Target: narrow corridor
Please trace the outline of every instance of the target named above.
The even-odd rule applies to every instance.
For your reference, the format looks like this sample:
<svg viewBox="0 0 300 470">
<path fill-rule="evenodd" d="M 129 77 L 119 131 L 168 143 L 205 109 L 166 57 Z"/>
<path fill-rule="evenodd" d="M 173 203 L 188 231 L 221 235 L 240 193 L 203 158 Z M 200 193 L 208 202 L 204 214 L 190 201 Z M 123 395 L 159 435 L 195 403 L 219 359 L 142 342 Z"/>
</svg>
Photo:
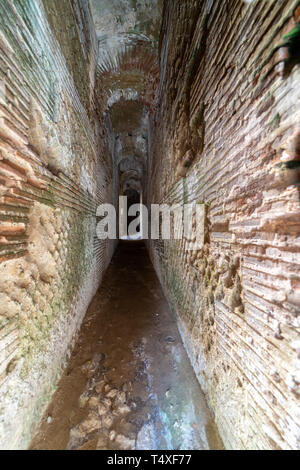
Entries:
<svg viewBox="0 0 300 470">
<path fill-rule="evenodd" d="M 177 328 L 143 242 L 121 242 L 103 281 L 89 308 L 81 329 L 75 349 L 41 424 L 40 428 L 31 445 L 31 449 L 127 449 L 221 449 L 222 445 L 217 430 L 182 343 Z"/>
<path fill-rule="evenodd" d="M 300 23 L 300 0 L 0 0 L 0 451 L 34 449 L 180 450 L 205 449 L 248 450 L 300 450 Z"/>
</svg>

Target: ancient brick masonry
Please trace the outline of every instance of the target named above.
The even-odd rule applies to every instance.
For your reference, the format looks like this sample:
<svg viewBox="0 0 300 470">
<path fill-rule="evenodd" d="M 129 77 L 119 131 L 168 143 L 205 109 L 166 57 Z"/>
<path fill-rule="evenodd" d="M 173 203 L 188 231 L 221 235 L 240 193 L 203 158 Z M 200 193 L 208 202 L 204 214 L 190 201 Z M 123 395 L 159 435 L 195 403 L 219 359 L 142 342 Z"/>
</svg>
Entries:
<svg viewBox="0 0 300 470">
<path fill-rule="evenodd" d="M 204 203 L 206 208 L 204 247 L 196 251 L 187 251 L 187 241 L 154 241 L 150 243 L 152 258 L 166 293 L 180 320 L 181 332 L 199 380 L 207 396 L 226 447 L 236 449 L 289 449 L 298 447 L 300 435 L 299 420 L 299 358 L 300 262 L 299 143 L 299 67 L 287 35 L 299 23 L 300 1 L 190 1 L 168 0 L 165 4 L 160 50 L 160 67 L 159 106 L 151 125 L 148 190 L 149 202 L 185 202 Z"/>
<path fill-rule="evenodd" d="M 96 238 L 96 208 L 100 202 L 117 204 L 119 194 L 135 194 L 150 203 L 202 204 L 204 218 L 200 229 L 205 241 L 197 250 L 190 250 L 191 240 L 149 240 L 148 249 L 170 304 L 178 319 L 180 332 L 227 449 L 299 449 L 300 433 L 299 317 L 300 305 L 300 210 L 299 193 L 300 129 L 299 44 L 300 0 L 139 0 L 140 9 L 132 8 L 130 0 L 108 3 L 96 0 L 0 0 L 0 448 L 27 448 L 72 350 L 81 322 L 114 252 L 115 243 Z M 114 21 L 120 9 L 125 12 L 123 22 Z M 161 32 L 159 40 L 160 7 L 164 3 Z"/>
<path fill-rule="evenodd" d="M 74 341 L 79 326 L 113 251 L 113 245 L 95 239 L 96 209 L 98 202 L 113 202 L 113 174 L 108 153 L 109 143 L 104 122 L 98 119 L 95 91 L 97 48 L 93 24 L 86 2 L 19 0 L 14 2 L 6 1 L 0 3 L 0 279 L 0 387 L 1 401 L 0 424 L 0 446 L 23 447 L 28 445 L 32 429 L 43 411 Z M 68 28 L 57 19 L 62 12 Z"/>
</svg>

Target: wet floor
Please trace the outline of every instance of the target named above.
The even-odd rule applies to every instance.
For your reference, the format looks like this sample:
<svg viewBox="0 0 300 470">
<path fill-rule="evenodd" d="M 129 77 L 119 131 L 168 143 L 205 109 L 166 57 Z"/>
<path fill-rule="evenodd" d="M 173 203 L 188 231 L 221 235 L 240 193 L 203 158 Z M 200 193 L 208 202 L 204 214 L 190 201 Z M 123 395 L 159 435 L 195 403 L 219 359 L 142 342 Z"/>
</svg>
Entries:
<svg viewBox="0 0 300 470">
<path fill-rule="evenodd" d="M 32 449 L 128 450 L 133 449 L 166 450 L 221 449 L 222 445 L 213 420 L 180 338 L 178 330 L 144 246 L 141 242 L 121 242 L 99 290 L 91 303 L 81 329 L 77 343 L 66 369 L 31 446 Z"/>
</svg>

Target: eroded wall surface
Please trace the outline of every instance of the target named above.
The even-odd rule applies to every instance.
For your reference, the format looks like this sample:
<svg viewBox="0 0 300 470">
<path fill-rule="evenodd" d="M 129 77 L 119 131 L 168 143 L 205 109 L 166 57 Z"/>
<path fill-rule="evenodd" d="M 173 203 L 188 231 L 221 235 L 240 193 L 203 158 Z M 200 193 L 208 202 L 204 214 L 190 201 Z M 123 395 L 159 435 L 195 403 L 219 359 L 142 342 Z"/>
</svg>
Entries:
<svg viewBox="0 0 300 470">
<path fill-rule="evenodd" d="M 299 447 L 299 383 L 300 238 L 299 169 L 299 84 L 300 72 L 292 36 L 300 14 L 299 1 L 192 1 L 168 0 L 165 4 L 160 50 L 160 81 L 157 112 L 151 126 L 148 191 L 149 203 L 200 203 L 205 205 L 206 214 L 203 220 L 204 242 L 202 248 L 189 252 L 189 240 L 151 241 L 150 246 L 153 261 L 170 302 L 177 314 L 183 338 L 201 385 L 207 396 L 222 438 L 228 449 L 294 449 Z"/>
<path fill-rule="evenodd" d="M 26 448 L 30 440 L 31 433 L 45 408 L 61 373 L 88 305 L 112 256 L 113 244 L 96 239 L 96 207 L 101 202 L 114 202 L 114 186 L 111 159 L 112 144 L 108 136 L 108 123 L 103 121 L 96 97 L 96 79 L 97 43 L 88 3 L 84 0 L 44 0 L 5 0 L 0 3 L 0 274 L 0 448 Z"/>
</svg>

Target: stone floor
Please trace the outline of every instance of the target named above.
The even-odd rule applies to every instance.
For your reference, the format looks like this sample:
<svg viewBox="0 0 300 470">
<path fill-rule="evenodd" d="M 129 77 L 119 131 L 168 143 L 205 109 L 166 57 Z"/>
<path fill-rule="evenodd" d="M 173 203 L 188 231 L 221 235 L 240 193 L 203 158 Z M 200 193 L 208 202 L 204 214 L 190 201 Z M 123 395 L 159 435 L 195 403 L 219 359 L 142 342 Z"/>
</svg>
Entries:
<svg viewBox="0 0 300 470">
<path fill-rule="evenodd" d="M 222 443 L 180 338 L 175 321 L 171 313 L 144 246 L 141 242 L 121 242 L 99 290 L 90 306 L 81 329 L 77 344 L 41 424 L 31 444 L 31 449 L 79 449 L 83 450 L 104 449 L 148 449 L 152 450 L 167 449 L 222 449 Z"/>
</svg>

